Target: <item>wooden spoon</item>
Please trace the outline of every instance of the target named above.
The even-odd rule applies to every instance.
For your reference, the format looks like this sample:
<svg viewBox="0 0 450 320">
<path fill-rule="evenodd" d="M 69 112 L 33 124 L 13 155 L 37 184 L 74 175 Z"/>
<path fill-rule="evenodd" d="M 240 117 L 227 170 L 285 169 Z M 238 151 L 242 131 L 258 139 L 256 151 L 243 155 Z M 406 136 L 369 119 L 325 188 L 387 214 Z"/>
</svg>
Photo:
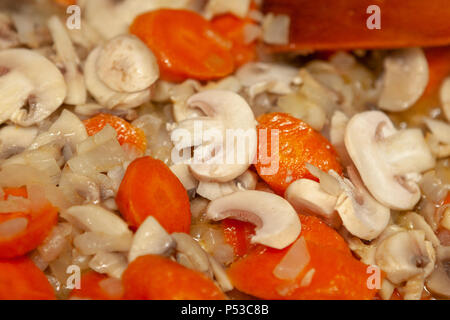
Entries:
<svg viewBox="0 0 450 320">
<path fill-rule="evenodd" d="M 263 4 L 263 11 L 289 15 L 291 19 L 290 28 L 290 41 L 289 45 L 271 46 L 272 51 L 323 50 L 354 49 L 395 48 L 417 46 L 439 46 L 450 45 L 450 2 L 446 0 L 265 0 Z M 374 29 L 370 30 L 367 26 L 367 20 L 372 14 L 367 12 L 367 8 L 371 5 L 377 5 L 380 9 L 380 29 Z"/>
</svg>

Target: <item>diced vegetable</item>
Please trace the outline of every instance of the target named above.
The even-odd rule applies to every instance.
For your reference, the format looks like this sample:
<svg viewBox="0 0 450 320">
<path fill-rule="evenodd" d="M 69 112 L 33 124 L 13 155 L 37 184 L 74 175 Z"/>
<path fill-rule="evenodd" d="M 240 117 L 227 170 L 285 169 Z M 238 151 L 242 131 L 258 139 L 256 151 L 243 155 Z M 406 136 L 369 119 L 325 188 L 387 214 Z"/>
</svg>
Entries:
<svg viewBox="0 0 450 320">
<path fill-rule="evenodd" d="M 138 299 L 143 300 L 214 300 L 225 299 L 224 295 L 213 282 L 201 273 L 187 268 L 166 258 L 155 255 L 148 255 L 139 257 L 130 264 L 123 275 L 123 281 L 125 289 L 125 299 L 129 299 L 134 300 Z"/>
<path fill-rule="evenodd" d="M 144 13 L 136 18 L 130 28 L 130 32 L 143 40 L 153 52 L 157 58 L 159 64 L 162 80 L 181 81 L 188 78 L 203 80 L 216 79 L 230 74 L 234 69 L 233 57 L 230 50 L 231 44 L 214 29 L 210 22 L 197 13 L 186 10 L 161 9 Z"/>
<path fill-rule="evenodd" d="M 137 227 L 149 216 L 153 216 L 165 228 L 168 233 L 179 232 L 189 233 L 191 219 L 189 199 L 187 193 L 182 184 L 167 166 L 162 161 L 154 159 L 150 157 L 143 157 L 133 161 L 128 167 L 120 186 L 116 198 L 116 202 L 119 210 L 130 226 Z"/>
<path fill-rule="evenodd" d="M 144 133 L 141 129 L 134 126 L 125 120 L 119 117 L 109 114 L 101 113 L 89 119 L 83 121 L 87 131 L 88 135 L 91 136 L 95 134 L 104 128 L 108 124 L 112 126 L 116 130 L 117 134 L 117 138 L 120 144 L 122 145 L 126 143 L 136 147 L 139 150 L 144 153 L 146 149 L 147 143 L 146 137 Z"/>
<path fill-rule="evenodd" d="M 18 258 L 9 260 L 0 260 L 0 300 L 51 300 L 55 299 L 54 291 L 43 272 L 27 257 Z"/>
<path fill-rule="evenodd" d="M 284 113 L 271 113 L 262 115 L 258 119 L 258 160 L 255 166 L 262 179 L 266 181 L 275 192 L 282 195 L 291 182 L 303 178 L 317 180 L 306 168 L 307 163 L 311 164 L 326 172 L 333 170 L 340 174 L 342 173 L 342 169 L 337 157 L 336 153 L 332 146 L 323 136 L 301 120 Z M 271 146 L 277 141 L 272 141 L 271 135 L 275 134 L 277 129 L 279 133 L 278 140 L 279 148 Z M 278 171 L 264 174 L 264 169 L 279 165 Z M 265 129 L 267 132 L 267 142 L 260 138 Z M 275 154 L 270 154 L 273 148 Z M 278 155 L 279 159 L 275 159 Z M 275 165 L 271 162 L 274 161 Z"/>
<path fill-rule="evenodd" d="M 367 280 L 370 275 L 366 272 L 367 266 L 354 258 L 351 254 L 344 240 L 331 228 L 327 226 L 317 218 L 313 217 L 301 216 L 302 224 L 302 231 L 300 237 L 304 237 L 310 258 L 309 262 L 294 280 L 281 280 L 275 276 L 274 271 L 291 247 L 279 250 L 260 246 L 251 251 L 243 258 L 232 264 L 229 269 L 228 274 L 233 284 L 238 290 L 262 299 L 372 299 L 377 291 L 368 288 Z M 307 280 L 303 280 L 307 274 Z"/>
<path fill-rule="evenodd" d="M 30 210 L 26 212 L 16 212 L 0 214 L 0 224 L 10 221 L 17 218 L 24 218 L 28 220 L 28 222 L 25 229 L 13 235 L 0 237 L 0 258 L 13 258 L 23 255 L 39 246 L 50 233 L 52 229 L 57 223 L 57 218 L 58 210 L 47 201 L 35 208 L 30 208 Z M 9 195 L 20 197 L 27 197 L 27 191 L 25 187 L 20 188 L 7 188 L 3 189 L 5 196 L 5 201 Z"/>
</svg>

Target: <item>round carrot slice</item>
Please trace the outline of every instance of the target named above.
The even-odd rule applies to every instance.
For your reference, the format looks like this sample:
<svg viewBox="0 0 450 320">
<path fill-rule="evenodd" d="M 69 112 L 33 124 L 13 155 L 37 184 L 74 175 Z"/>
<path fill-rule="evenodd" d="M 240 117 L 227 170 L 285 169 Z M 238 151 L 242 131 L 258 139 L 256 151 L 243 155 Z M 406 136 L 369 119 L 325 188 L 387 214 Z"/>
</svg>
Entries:
<svg viewBox="0 0 450 320">
<path fill-rule="evenodd" d="M 235 63 L 235 67 L 238 67 L 248 62 L 255 60 L 257 56 L 256 51 L 256 40 L 249 43 L 245 43 L 245 29 L 254 22 L 249 17 L 242 19 L 230 14 L 226 14 L 214 18 L 211 22 L 214 27 L 219 33 L 232 42 L 232 46 L 231 50 Z"/>
<path fill-rule="evenodd" d="M 22 257 L 20 258 L 5 260 L 0 260 L 0 300 L 51 300 L 55 299 L 54 291 L 43 272 L 27 257 Z"/>
<path fill-rule="evenodd" d="M 136 147 L 139 150 L 144 153 L 146 150 L 147 142 L 145 134 L 141 129 L 134 126 L 125 120 L 119 117 L 109 114 L 101 113 L 91 118 L 83 121 L 86 128 L 88 135 L 91 136 L 102 130 L 107 124 L 111 125 L 115 129 L 117 133 L 117 138 L 120 144 L 122 145 L 126 143 Z"/>
<path fill-rule="evenodd" d="M 302 178 L 317 180 L 306 168 L 306 164 L 309 163 L 326 172 L 332 169 L 341 175 L 342 169 L 335 151 L 330 143 L 320 134 L 303 121 L 284 113 L 272 113 L 265 114 L 258 118 L 258 156 L 256 166 L 257 171 L 263 180 L 267 182 L 276 193 L 283 195 L 290 183 Z M 272 141 L 271 136 L 275 138 L 278 131 L 278 149 L 276 145 L 276 140 Z M 279 170 L 268 170 L 270 173 L 265 173 L 266 168 L 273 167 Z M 267 140 L 261 138 L 263 132 L 267 133 Z M 269 158 L 275 159 L 276 163 L 274 164 Z M 270 154 L 273 148 L 275 154 Z"/>
<path fill-rule="evenodd" d="M 230 51 L 231 44 L 214 29 L 210 22 L 197 13 L 186 10 L 161 9 L 144 13 L 136 18 L 130 28 L 130 32 L 140 38 L 153 52 L 157 58 L 159 65 L 162 79 L 173 81 L 181 81 L 188 78 L 203 80 L 209 80 L 223 77 L 233 72 L 234 66 L 233 57 Z"/>
<path fill-rule="evenodd" d="M 226 297 L 213 282 L 202 273 L 189 269 L 175 262 L 163 257 L 155 255 L 148 255 L 139 257 L 129 264 L 122 278 L 125 290 L 125 299 L 136 300 L 221 300 Z"/>
<path fill-rule="evenodd" d="M 259 246 L 250 251 L 242 258 L 233 263 L 229 269 L 228 274 L 235 287 L 241 291 L 259 298 L 269 299 L 371 299 L 376 295 L 376 290 L 368 289 L 367 280 L 370 275 L 367 271 L 367 266 L 354 258 L 345 241 L 339 234 L 316 217 L 300 215 L 302 230 L 300 236 L 304 238 L 310 258 L 309 262 L 296 278 L 291 280 L 282 280 L 276 277 L 273 271 L 289 250 L 290 246 L 282 250 Z M 303 280 L 309 272 L 309 281 Z"/>
<path fill-rule="evenodd" d="M 119 288 L 116 292 L 109 292 L 105 289 L 106 281 L 114 281 L 117 279 L 112 279 L 105 275 L 92 271 L 88 271 L 82 275 L 80 283 L 80 288 L 72 290 L 69 298 L 76 299 L 106 300 L 121 300 L 123 293 L 123 288 Z"/>
<path fill-rule="evenodd" d="M 1 224 L 16 218 L 25 218 L 28 222 L 26 228 L 22 231 L 10 236 L 0 236 L 0 258 L 13 258 L 23 255 L 39 246 L 50 233 L 53 227 L 56 225 L 57 221 L 58 210 L 48 202 L 38 211 L 4 213 L 0 215 L 0 224 Z M 10 195 L 27 197 L 26 188 L 4 188 L 5 199 Z"/>
<path fill-rule="evenodd" d="M 143 157 L 133 161 L 128 167 L 120 186 L 116 198 L 116 202 L 121 213 L 127 221 L 130 226 L 137 227 L 149 216 L 155 217 L 158 221 L 169 233 L 176 232 L 189 232 L 191 219 L 189 198 L 185 189 L 179 180 L 163 162 L 149 157 Z"/>
</svg>

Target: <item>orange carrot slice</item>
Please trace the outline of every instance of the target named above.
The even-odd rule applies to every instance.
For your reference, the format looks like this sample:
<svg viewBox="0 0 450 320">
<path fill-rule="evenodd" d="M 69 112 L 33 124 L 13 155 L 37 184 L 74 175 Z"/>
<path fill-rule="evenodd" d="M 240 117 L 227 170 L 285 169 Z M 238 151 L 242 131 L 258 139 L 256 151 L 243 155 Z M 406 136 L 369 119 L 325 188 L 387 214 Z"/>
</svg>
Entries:
<svg viewBox="0 0 450 320">
<path fill-rule="evenodd" d="M 81 288 L 72 290 L 70 298 L 82 299 L 101 300 L 118 300 L 122 299 L 123 291 L 121 294 L 120 292 L 112 294 L 106 291 L 104 287 L 102 287 L 102 282 L 112 280 L 106 276 L 93 271 L 89 271 L 81 276 L 80 287 Z"/>
<path fill-rule="evenodd" d="M 304 237 L 310 257 L 310 261 L 294 280 L 281 280 L 274 275 L 273 271 L 288 251 L 290 247 L 280 250 L 260 246 L 249 252 L 246 256 L 232 264 L 228 271 L 228 275 L 236 288 L 245 293 L 264 299 L 373 299 L 377 290 L 367 288 L 367 280 L 370 275 L 367 271 L 367 266 L 354 258 L 344 240 L 331 228 L 327 226 L 317 218 L 301 216 L 302 224 L 302 231 L 300 236 Z M 303 280 L 307 274 L 314 272 L 310 281 Z"/>
<path fill-rule="evenodd" d="M 226 14 L 214 18 L 211 22 L 215 29 L 224 37 L 232 42 L 231 52 L 234 58 L 236 68 L 248 62 L 256 60 L 256 40 L 249 43 L 245 43 L 245 29 L 254 22 L 249 17 L 242 19 L 230 14 Z"/>
<path fill-rule="evenodd" d="M 284 113 L 272 113 L 265 114 L 258 118 L 258 137 L 265 129 L 267 133 L 267 141 L 258 138 L 258 158 L 255 166 L 260 177 L 269 184 L 272 189 L 277 193 L 282 195 L 290 183 L 298 179 L 305 178 L 317 180 L 306 168 L 306 164 L 309 163 L 324 171 L 333 170 L 340 174 L 342 173 L 342 169 L 337 157 L 336 153 L 332 146 L 323 136 L 301 120 Z M 278 172 L 266 174 L 262 171 L 274 164 L 267 164 L 266 155 L 275 159 L 278 154 Z M 273 142 L 270 137 L 277 129 L 279 133 L 278 143 L 279 147 L 274 149 L 276 155 L 270 154 Z"/>
<path fill-rule="evenodd" d="M 25 212 L 19 212 L 5 213 L 0 215 L 0 224 L 16 218 L 26 218 L 28 221 L 26 228 L 22 231 L 9 237 L 0 237 L 0 258 L 13 258 L 23 255 L 39 246 L 50 233 L 53 227 L 56 225 L 57 221 L 58 210 L 48 202 L 37 212 L 33 211 Z M 21 197 L 27 197 L 26 187 L 21 188 L 4 188 L 5 200 L 10 195 Z"/>
<path fill-rule="evenodd" d="M 136 300 L 223 300 L 225 296 L 212 281 L 203 274 L 185 267 L 164 257 L 153 255 L 140 256 L 130 264 L 124 273 L 122 278 L 125 290 L 125 299 Z"/>
<path fill-rule="evenodd" d="M 0 260 L 0 300 L 51 300 L 55 299 L 54 291 L 43 272 L 27 257 L 22 257 L 20 258 L 5 260 Z"/>
<path fill-rule="evenodd" d="M 119 117 L 109 114 L 101 113 L 91 118 L 83 121 L 86 128 L 88 135 L 91 136 L 102 130 L 107 124 L 111 125 L 115 129 L 117 133 L 117 138 L 120 144 L 122 145 L 126 143 L 130 145 L 135 147 L 143 153 L 145 152 L 147 144 L 145 133 L 141 129 L 134 126 L 125 120 Z"/>
<path fill-rule="evenodd" d="M 186 191 L 181 183 L 168 167 L 162 161 L 147 157 L 143 157 L 133 161 L 128 167 L 120 186 L 116 198 L 116 202 L 121 213 L 127 221 L 130 226 L 137 227 L 149 216 L 155 217 L 168 233 L 177 232 L 189 232 L 191 219 L 189 198 Z"/>
<path fill-rule="evenodd" d="M 183 10 L 162 9 L 144 13 L 136 18 L 130 28 L 130 33 L 136 35 L 151 49 L 157 58 L 159 65 L 162 79 L 174 81 L 181 81 L 188 78 L 203 80 L 217 79 L 232 73 L 234 68 L 233 57 L 230 51 L 231 44 L 216 31 L 209 21 L 193 11 Z"/>
<path fill-rule="evenodd" d="M 445 9 L 448 5 L 447 0 L 434 0 L 430 1 L 416 0 L 409 0 L 406 6 L 404 1 L 396 1 L 380 0 L 375 2 L 371 0 L 354 0 L 338 1 L 318 0 L 314 1 L 306 0 L 265 0 L 263 4 L 263 11 L 290 15 L 290 44 L 271 48 L 277 51 L 338 49 L 377 48 L 390 48 L 421 46 L 441 46 L 450 44 L 450 11 Z M 381 21 L 380 29 L 369 29 L 367 25 L 369 18 L 374 12 L 367 13 L 368 8 L 373 5 L 378 5 Z"/>
</svg>

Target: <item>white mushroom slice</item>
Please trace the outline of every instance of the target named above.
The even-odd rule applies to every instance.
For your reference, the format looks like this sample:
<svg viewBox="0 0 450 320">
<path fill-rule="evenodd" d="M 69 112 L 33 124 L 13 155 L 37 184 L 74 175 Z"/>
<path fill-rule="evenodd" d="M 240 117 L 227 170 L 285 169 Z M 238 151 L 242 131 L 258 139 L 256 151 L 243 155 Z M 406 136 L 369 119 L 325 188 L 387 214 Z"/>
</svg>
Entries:
<svg viewBox="0 0 450 320">
<path fill-rule="evenodd" d="M 198 182 L 192 175 L 189 170 L 189 169 L 188 165 L 181 163 L 177 164 L 175 164 L 171 166 L 170 165 L 170 170 L 174 173 L 183 185 L 186 190 L 189 190 L 197 188 Z"/>
<path fill-rule="evenodd" d="M 123 254 L 117 253 L 99 252 L 90 260 L 89 265 L 90 268 L 99 273 L 106 274 L 114 278 L 120 279 L 123 273 L 128 265 L 126 258 Z"/>
<path fill-rule="evenodd" d="M 196 241 L 189 235 L 185 233 L 173 233 L 172 236 L 176 242 L 176 248 L 177 252 L 182 253 L 189 261 L 189 263 L 192 267 L 192 269 L 209 274 L 211 273 L 211 266 L 209 260 L 208 254 L 201 248 L 197 241 Z"/>
<path fill-rule="evenodd" d="M 279 64 L 259 62 L 251 62 L 244 65 L 237 70 L 236 75 L 237 79 L 241 82 L 243 86 L 248 87 L 249 95 L 253 97 L 262 92 L 266 91 L 277 94 L 287 94 L 292 92 L 291 84 L 300 84 L 301 80 L 298 69 L 293 67 Z"/>
<path fill-rule="evenodd" d="M 376 263 L 386 274 L 388 279 L 395 284 L 399 284 L 417 275 L 422 274 L 426 277 L 434 269 L 434 250 L 431 245 L 427 245 L 423 231 L 413 230 L 408 231 L 403 231 L 395 233 L 385 239 L 378 245 L 375 257 Z"/>
<path fill-rule="evenodd" d="M 30 147 L 30 149 L 36 149 L 44 145 L 52 142 L 59 138 L 64 140 L 64 142 L 69 144 L 74 153 L 76 149 L 76 145 L 88 138 L 86 128 L 81 120 L 74 114 L 66 109 L 64 109 L 61 114 L 59 118 L 53 123 L 47 131 L 42 133 L 38 136 Z"/>
<path fill-rule="evenodd" d="M 214 276 L 220 287 L 224 292 L 227 292 L 233 290 L 233 285 L 226 272 L 222 265 L 213 257 L 208 255 L 211 267 L 211 268 L 214 274 Z"/>
<path fill-rule="evenodd" d="M 108 87 L 115 91 L 131 93 L 147 89 L 159 78 L 159 68 L 154 55 L 143 42 L 134 36 L 126 35 L 122 35 L 112 39 L 105 44 L 97 60 L 97 75 Z"/>
<path fill-rule="evenodd" d="M 209 0 L 204 10 L 205 12 L 205 18 L 209 19 L 215 16 L 227 13 L 231 13 L 239 17 L 243 18 L 247 15 L 250 5 L 251 0 Z"/>
<path fill-rule="evenodd" d="M 322 218 L 329 224 L 334 227 L 338 227 L 340 223 L 340 218 L 335 210 L 335 206 L 337 201 L 337 197 L 329 194 L 323 190 L 318 182 L 308 179 L 300 179 L 290 184 L 285 193 L 285 199 L 300 213 L 315 215 L 317 215 Z"/>
<path fill-rule="evenodd" d="M 14 47 L 18 46 L 20 44 L 17 32 L 16 33 L 15 27 L 12 20 L 11 19 L 8 15 L 4 13 L 0 13 L 0 34 L 2 35 L 0 38 L 0 50 L 8 49 Z"/>
<path fill-rule="evenodd" d="M 418 48 L 408 48 L 396 51 L 385 59 L 384 68 L 385 66 L 385 73 L 383 77 L 383 81 L 381 93 L 378 102 L 378 106 L 384 110 L 396 112 L 406 110 L 417 101 L 424 91 L 427 85 L 429 76 L 428 65 L 425 55 L 422 49 Z"/>
<path fill-rule="evenodd" d="M 345 146 L 366 187 L 379 202 L 393 209 L 406 210 L 413 208 L 420 198 L 420 189 L 412 177 L 434 166 L 435 161 L 419 129 L 396 130 L 389 117 L 382 112 L 376 111 L 366 111 L 352 117 L 347 126 L 345 136 Z"/>
<path fill-rule="evenodd" d="M 450 122 L 450 77 L 447 77 L 443 82 L 440 89 L 440 97 L 441 107 L 445 116 L 448 122 L 449 120 Z"/>
<path fill-rule="evenodd" d="M 257 177 L 255 173 L 248 170 L 235 179 L 231 181 L 222 183 L 212 182 L 200 181 L 197 188 L 196 193 L 205 198 L 209 200 L 213 200 L 234 192 L 241 190 L 254 190 L 256 186 L 257 181 Z"/>
<path fill-rule="evenodd" d="M 87 95 L 84 79 L 81 69 L 80 62 L 69 35 L 64 25 L 57 16 L 52 16 L 48 21 L 48 27 L 53 39 L 54 45 L 58 55 L 62 62 L 64 67 L 64 77 L 66 81 L 67 89 L 67 93 L 64 103 L 75 105 L 85 103 Z"/>
<path fill-rule="evenodd" d="M 345 147 L 345 135 L 346 127 L 348 123 L 349 119 L 343 112 L 339 111 L 335 111 L 332 116 L 331 120 L 330 129 L 330 142 L 334 147 L 339 156 L 341 163 L 346 167 L 352 165 L 352 162 Z"/>
<path fill-rule="evenodd" d="M 339 182 L 344 192 L 338 197 L 335 208 L 339 214 L 346 229 L 352 234 L 362 239 L 371 240 L 380 235 L 389 223 L 390 215 L 390 210 L 386 207 L 376 201 L 368 192 L 362 184 L 362 182 L 358 181 L 358 177 L 351 176 L 352 181 L 340 177 L 336 174 L 336 178 Z"/>
<path fill-rule="evenodd" d="M 29 126 L 46 118 L 58 108 L 64 101 L 66 94 L 66 87 L 64 79 L 61 73 L 53 63 L 41 55 L 30 50 L 24 49 L 11 49 L 0 51 L 0 90 L 1 95 L 0 104 L 0 124 L 9 118 L 14 123 L 24 126 Z M 21 107 L 29 107 L 28 111 Z"/>
<path fill-rule="evenodd" d="M 132 232 L 128 229 L 128 225 L 120 217 L 109 211 L 97 205 L 87 204 L 89 205 L 75 206 L 71 207 L 64 212 L 64 217 L 72 221 L 81 228 L 89 231 L 102 233 L 119 236 L 129 234 Z"/>
<path fill-rule="evenodd" d="M 295 241 L 299 235 L 301 230 L 301 224 L 295 209 L 283 198 L 274 194 L 261 191 L 252 191 L 239 191 L 215 200 L 211 201 L 207 208 L 206 213 L 207 218 L 211 219 L 216 221 L 231 218 L 249 222 L 256 225 L 255 234 L 250 241 L 253 243 L 258 243 L 278 249 L 283 249 Z"/>
<path fill-rule="evenodd" d="M 437 266 L 433 272 L 426 281 L 426 285 L 427 289 L 433 293 L 433 294 L 443 298 L 450 298 L 450 246 L 442 246 L 437 249 Z"/>
<path fill-rule="evenodd" d="M 158 222 L 154 217 L 150 216 L 149 215 L 139 227 L 134 236 L 132 245 L 131 246 L 128 257 L 128 261 L 131 262 L 138 257 L 143 255 L 150 254 L 161 255 L 167 253 L 170 249 L 174 247 L 174 242 L 172 238 Z"/>
<path fill-rule="evenodd" d="M 93 255 L 103 251 L 104 252 L 128 252 L 131 246 L 133 238 L 133 234 L 125 234 L 120 236 L 94 232 L 86 232 L 76 236 L 73 240 L 74 246 L 84 255 Z"/>
<path fill-rule="evenodd" d="M 97 61 L 102 49 L 101 47 L 97 47 L 90 53 L 86 61 L 84 70 L 86 86 L 88 90 L 98 103 L 109 109 L 116 108 L 132 108 L 140 105 L 150 100 L 150 90 L 144 90 L 133 93 L 128 93 L 118 92 L 111 89 L 101 81 L 97 74 Z"/>
<path fill-rule="evenodd" d="M 199 110 L 205 115 L 201 117 L 195 117 L 181 121 L 171 134 L 171 138 L 177 149 L 194 147 L 194 157 L 189 165 L 192 173 L 197 179 L 205 181 L 227 182 L 244 173 L 252 162 L 256 154 L 256 121 L 252 111 L 246 101 L 239 95 L 231 91 L 219 90 L 208 90 L 196 94 L 190 97 L 187 102 L 186 108 Z M 186 131 L 190 137 L 186 141 Z M 198 129 L 199 127 L 207 130 Z"/>
<path fill-rule="evenodd" d="M 9 125 L 4 127 L 0 129 L 0 158 L 7 158 L 24 150 L 30 146 L 38 133 L 38 129 L 34 127 L 25 128 L 13 125 Z"/>
<path fill-rule="evenodd" d="M 407 227 L 412 228 L 418 230 L 422 230 L 425 234 L 425 238 L 432 243 L 434 247 L 440 246 L 440 242 L 438 238 L 431 227 L 425 220 L 422 216 L 414 212 L 409 212 L 402 216 L 401 219 L 402 223 L 406 224 Z"/>
<path fill-rule="evenodd" d="M 448 123 L 441 121 L 427 118 L 423 120 L 427 126 L 432 133 L 437 139 L 439 142 L 445 144 L 450 145 L 450 126 Z"/>
</svg>

